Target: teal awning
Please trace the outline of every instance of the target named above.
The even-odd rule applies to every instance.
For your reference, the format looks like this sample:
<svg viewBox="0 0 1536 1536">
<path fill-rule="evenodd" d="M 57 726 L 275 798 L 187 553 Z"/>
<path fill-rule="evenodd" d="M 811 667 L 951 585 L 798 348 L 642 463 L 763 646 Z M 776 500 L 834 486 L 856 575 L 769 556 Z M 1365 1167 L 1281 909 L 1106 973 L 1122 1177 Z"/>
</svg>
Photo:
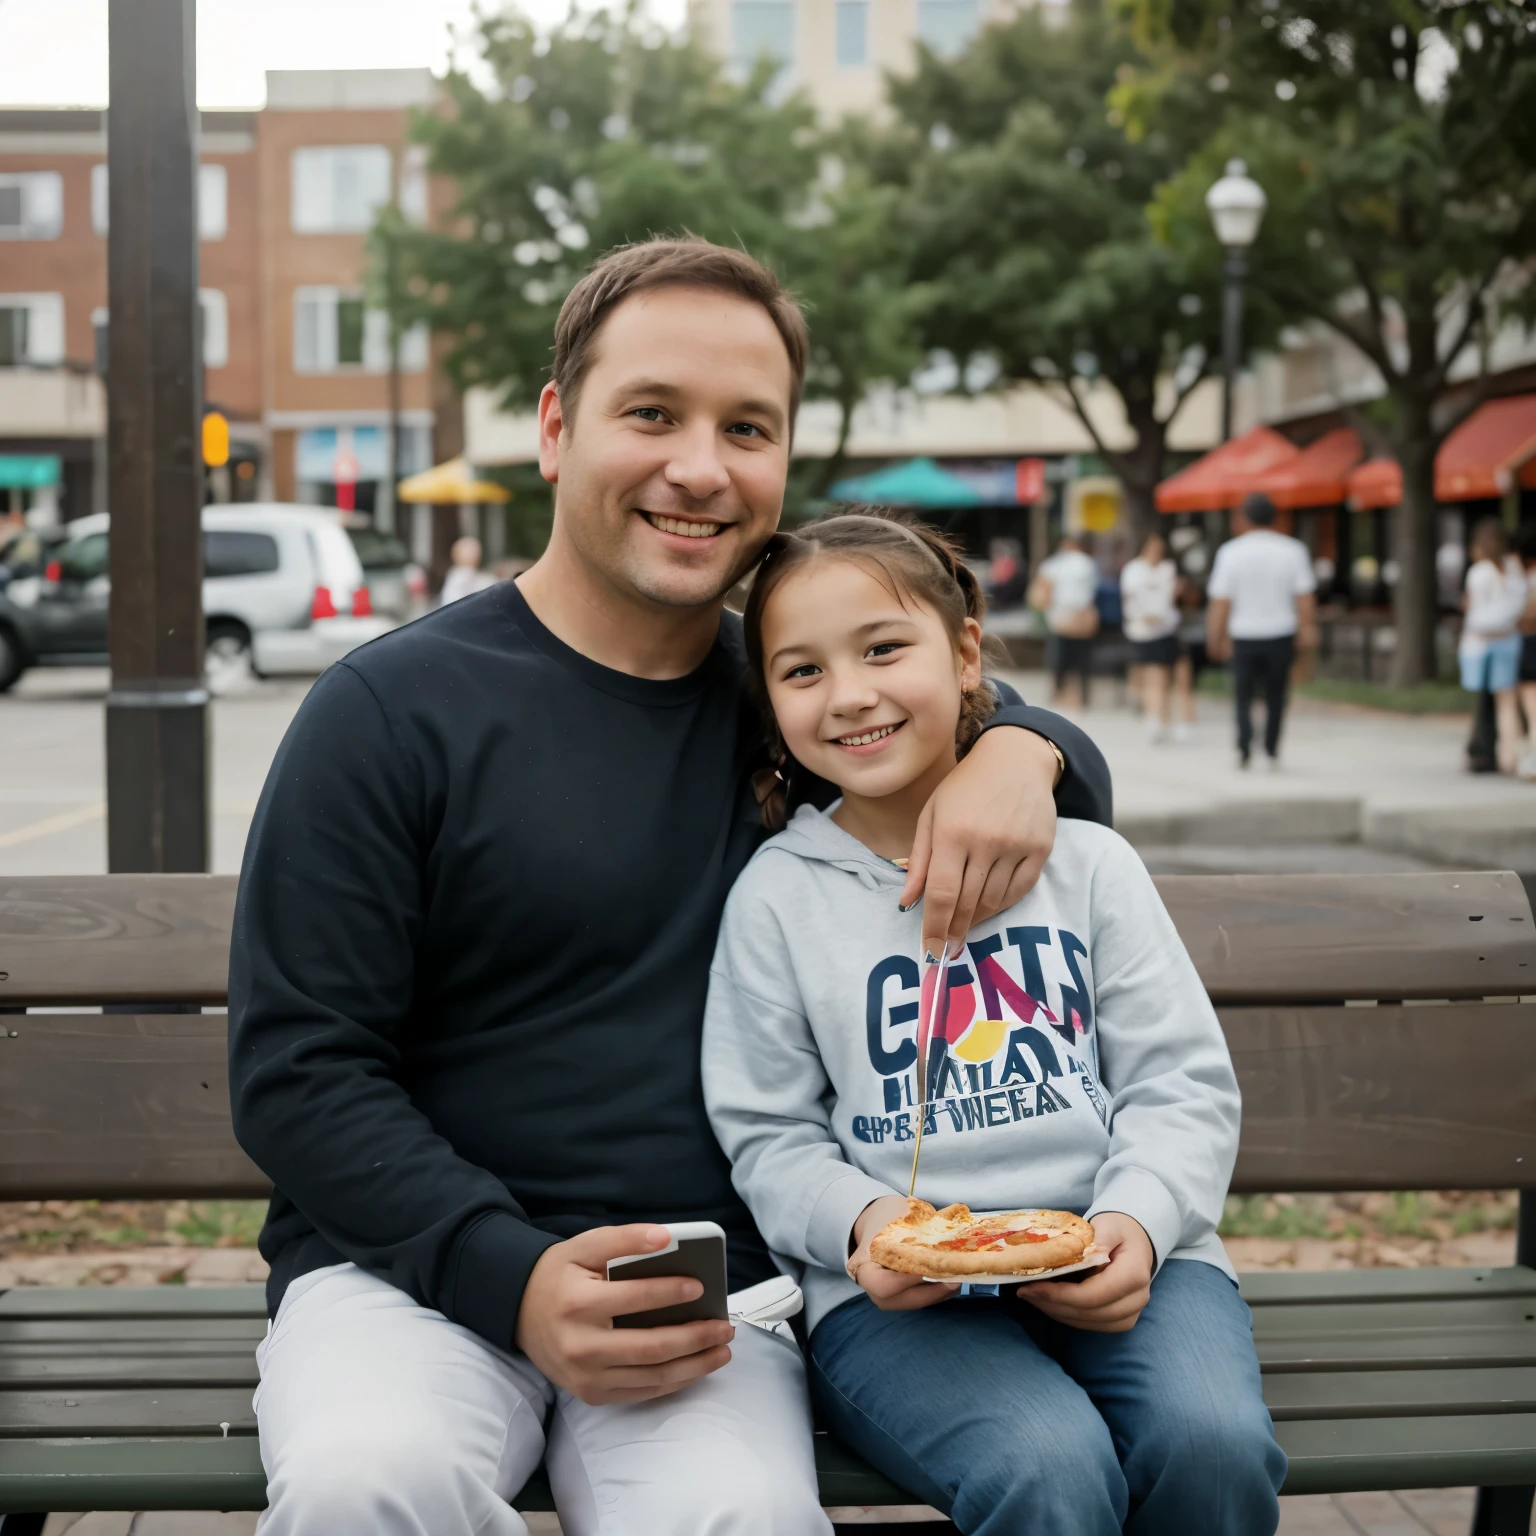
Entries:
<svg viewBox="0 0 1536 1536">
<path fill-rule="evenodd" d="M 955 508 L 979 505 L 983 499 L 977 489 L 965 480 L 944 470 L 932 458 L 920 457 L 867 475 L 850 478 L 834 484 L 828 494 L 835 501 L 876 503 L 907 507 Z"/>
<path fill-rule="evenodd" d="M 57 485 L 60 481 L 61 463 L 57 455 L 0 455 L 0 489 L 43 489 Z"/>
</svg>

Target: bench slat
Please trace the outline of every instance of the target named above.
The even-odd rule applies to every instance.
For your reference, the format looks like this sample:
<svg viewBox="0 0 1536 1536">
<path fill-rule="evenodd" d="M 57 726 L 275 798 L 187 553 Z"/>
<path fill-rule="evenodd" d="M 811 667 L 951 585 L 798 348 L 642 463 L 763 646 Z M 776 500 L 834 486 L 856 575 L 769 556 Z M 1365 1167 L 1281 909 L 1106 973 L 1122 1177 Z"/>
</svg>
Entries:
<svg viewBox="0 0 1536 1536">
<path fill-rule="evenodd" d="M 1420 1370 L 1268 1374 L 1264 1382 L 1264 1397 L 1275 1422 L 1314 1419 L 1378 1417 L 1417 1417 L 1455 1414 L 1536 1413 L 1536 1366 L 1504 1369 L 1468 1369 Z"/>
<path fill-rule="evenodd" d="M 1156 882 L 1213 998 L 1232 1003 L 1384 997 L 1477 997 L 1529 992 L 1533 961 L 1531 911 L 1518 878 L 1509 872 L 1435 872 L 1383 875 L 1164 876 Z M 227 985 L 227 949 L 237 883 L 230 875 L 0 876 L 0 1005 L 157 1001 L 221 1002 Z"/>
<path fill-rule="evenodd" d="M 1386 1300 L 1458 1299 L 1471 1296 L 1496 1295 L 1536 1297 L 1536 1269 L 1520 1266 L 1496 1267 L 1243 1272 L 1239 1277 L 1242 1296 L 1254 1310 L 1270 1307 L 1297 1307 L 1349 1301 L 1368 1304 Z"/>
<path fill-rule="evenodd" d="M 1471 1333 L 1481 1329 L 1494 1329 L 1523 1339 L 1528 1336 L 1536 1349 L 1536 1308 L 1529 1299 L 1516 1295 L 1485 1295 L 1436 1300 L 1412 1298 L 1381 1300 L 1369 1305 L 1354 1302 L 1320 1303 L 1297 1307 L 1269 1306 L 1254 1313 L 1254 1337 L 1261 1345 L 1297 1338 L 1325 1339 Z"/>
<path fill-rule="evenodd" d="M 158 1385 L 132 1388 L 86 1389 L 0 1390 L 0 1438 L 138 1436 L 157 1438 L 186 1433 L 219 1434 L 224 1423 L 230 1424 L 230 1434 L 257 1432 L 250 1387 L 180 1388 Z"/>
<path fill-rule="evenodd" d="M 1536 972 L 1536 929 L 1521 881 L 1511 872 L 1440 872 L 1372 875 L 1165 876 L 1155 881 L 1213 1001 L 1230 1004 L 1365 999 L 1437 998 L 1466 999 L 1530 993 Z"/>
<path fill-rule="evenodd" d="M 1231 1188 L 1236 1192 L 1507 1188 L 1536 1186 L 1536 1074 L 1511 1067 L 1530 1060 L 1536 1041 L 1536 1005 L 1465 1003 L 1440 1006 L 1222 1008 L 1220 1014 L 1244 1098 L 1240 1150 Z"/>
<path fill-rule="evenodd" d="M 1435 1007 L 1224 1007 L 1220 1011 L 1243 1093 L 1244 1113 L 1234 1191 L 1526 1187 L 1536 1183 L 1536 1075 L 1506 1070 L 1536 1041 L 1536 1004 L 1461 1003 Z M 262 1198 L 271 1186 L 235 1143 L 229 1121 L 224 1016 L 60 1014 L 12 1018 L 0 1046 L 0 1199 L 121 1197 Z"/>
<path fill-rule="evenodd" d="M 230 1121 L 225 1015 L 54 1014 L 4 1017 L 0 1037 L 0 1200 L 63 1198 L 264 1198 L 272 1186 L 236 1143 Z"/>
<path fill-rule="evenodd" d="M 236 882 L 233 876 L 186 874 L 138 874 L 119 876 L 0 876 L 0 1006 L 152 1001 L 215 1004 L 225 1001 Z"/>
<path fill-rule="evenodd" d="M 21 1318 L 66 1318 L 225 1317 L 266 1320 L 265 1288 L 257 1283 L 226 1286 L 84 1287 L 18 1287 L 0 1292 L 0 1321 Z"/>
<path fill-rule="evenodd" d="M 1276 1436 L 1291 1461 L 1283 1491 L 1287 1494 L 1337 1493 L 1363 1489 L 1514 1485 L 1536 1483 L 1536 1413 L 1408 1418 L 1300 1421 L 1276 1425 Z"/>
<path fill-rule="evenodd" d="M 0 1355 L 0 1392 L 21 1390 L 112 1389 L 145 1386 L 173 1388 L 202 1387 L 242 1387 L 249 1393 L 259 1381 L 253 1350 L 247 1348 L 238 1353 L 166 1353 L 162 1351 L 106 1354 L 97 1349 L 87 1353 L 62 1352 L 32 1353 L 8 1346 Z"/>
<path fill-rule="evenodd" d="M 183 1318 L 167 1316 L 146 1318 L 0 1320 L 0 1349 L 19 1343 L 57 1344 L 125 1343 L 151 1352 L 168 1343 L 212 1340 L 222 1347 L 249 1344 L 253 1349 L 266 1333 L 265 1319 Z"/>
</svg>

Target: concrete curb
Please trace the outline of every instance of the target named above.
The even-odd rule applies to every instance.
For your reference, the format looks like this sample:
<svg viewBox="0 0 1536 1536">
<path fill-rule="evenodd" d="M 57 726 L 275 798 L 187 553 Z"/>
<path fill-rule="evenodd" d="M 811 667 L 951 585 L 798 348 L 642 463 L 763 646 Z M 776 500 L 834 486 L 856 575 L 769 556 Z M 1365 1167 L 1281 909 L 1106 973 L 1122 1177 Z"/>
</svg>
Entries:
<svg viewBox="0 0 1536 1536">
<path fill-rule="evenodd" d="M 1164 847 L 1185 844 L 1232 846 L 1264 846 L 1349 843 L 1360 841 L 1362 831 L 1363 801 L 1353 798 L 1327 799 L 1288 799 L 1216 802 L 1202 809 L 1117 817 L 1115 827 L 1132 845 Z"/>
</svg>

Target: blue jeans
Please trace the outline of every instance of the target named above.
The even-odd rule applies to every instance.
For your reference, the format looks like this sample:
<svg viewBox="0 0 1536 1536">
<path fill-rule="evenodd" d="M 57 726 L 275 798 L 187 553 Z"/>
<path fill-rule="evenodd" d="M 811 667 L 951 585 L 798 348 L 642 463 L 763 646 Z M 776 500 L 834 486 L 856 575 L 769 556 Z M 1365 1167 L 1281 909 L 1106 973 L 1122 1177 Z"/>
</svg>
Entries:
<svg viewBox="0 0 1536 1536">
<path fill-rule="evenodd" d="M 1017 1300 L 957 1300 L 917 1312 L 882 1313 L 865 1296 L 849 1301 L 823 1319 L 811 1337 L 812 1387 L 824 1421 L 838 1437 L 895 1481 L 947 1513 L 966 1536 L 1270 1536 L 1279 1523 L 1277 1494 L 1287 1468 L 1262 1397 L 1249 1311 L 1230 1279 L 1203 1261 L 1166 1263 L 1153 1282 L 1150 1303 L 1130 1332 L 1106 1335 L 1064 1327 Z"/>
</svg>

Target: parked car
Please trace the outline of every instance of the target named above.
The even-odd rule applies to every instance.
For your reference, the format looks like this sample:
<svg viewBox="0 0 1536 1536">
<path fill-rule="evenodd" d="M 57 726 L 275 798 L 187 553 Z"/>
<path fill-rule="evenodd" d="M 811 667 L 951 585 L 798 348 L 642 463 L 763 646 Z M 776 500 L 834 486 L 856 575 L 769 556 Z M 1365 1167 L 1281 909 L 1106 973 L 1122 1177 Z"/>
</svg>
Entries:
<svg viewBox="0 0 1536 1536">
<path fill-rule="evenodd" d="M 69 535 L 62 529 L 45 529 L 19 528 L 0 536 L 0 589 L 12 580 L 40 574 L 54 549 L 65 541 Z"/>
<path fill-rule="evenodd" d="M 254 504 L 203 509 L 207 680 L 216 691 L 247 675 L 316 674 L 358 645 L 394 628 L 394 620 L 375 614 L 361 563 L 336 511 L 311 507 Z M 96 665 L 108 662 L 109 515 L 95 514 L 73 522 L 38 574 L 11 579 L 0 591 L 0 691 L 10 687 L 29 666 Z"/>
<path fill-rule="evenodd" d="M 398 536 L 379 530 L 361 514 L 343 514 L 343 524 L 363 567 L 375 612 L 403 622 L 426 611 L 427 574 L 421 566 L 412 560 L 406 545 Z"/>
</svg>

